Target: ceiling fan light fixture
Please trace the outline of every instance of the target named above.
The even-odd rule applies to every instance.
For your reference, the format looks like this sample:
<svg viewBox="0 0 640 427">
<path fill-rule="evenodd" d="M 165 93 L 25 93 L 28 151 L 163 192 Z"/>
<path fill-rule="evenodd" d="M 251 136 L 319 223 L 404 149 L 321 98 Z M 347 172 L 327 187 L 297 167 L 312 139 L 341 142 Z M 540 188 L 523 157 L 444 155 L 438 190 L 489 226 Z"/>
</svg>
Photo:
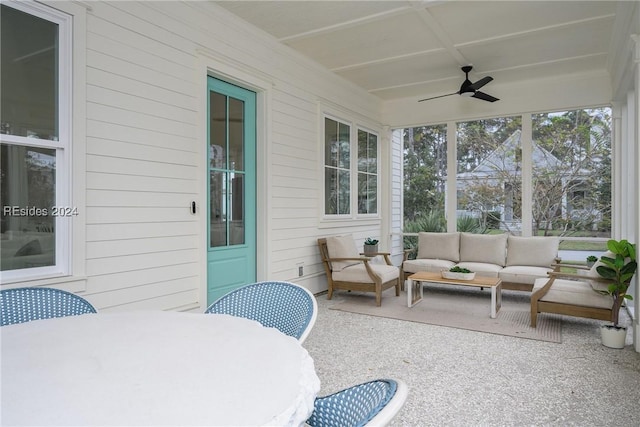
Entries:
<svg viewBox="0 0 640 427">
<path fill-rule="evenodd" d="M 460 95 L 464 97 L 472 97 L 475 93 L 475 91 L 471 90 L 467 90 L 460 92 Z"/>
</svg>

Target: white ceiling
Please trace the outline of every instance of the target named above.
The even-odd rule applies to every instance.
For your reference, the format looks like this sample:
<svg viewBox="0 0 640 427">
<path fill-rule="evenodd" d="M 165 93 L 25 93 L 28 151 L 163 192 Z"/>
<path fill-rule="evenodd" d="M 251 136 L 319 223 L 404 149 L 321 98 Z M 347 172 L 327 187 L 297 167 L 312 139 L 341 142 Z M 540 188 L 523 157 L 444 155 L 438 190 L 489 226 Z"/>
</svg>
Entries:
<svg viewBox="0 0 640 427">
<path fill-rule="evenodd" d="M 415 1 L 397 0 L 393 1 L 216 1 L 219 5 L 272 35 L 282 43 L 294 49 L 382 99 L 393 99 L 420 96 L 427 97 L 456 92 L 464 79 L 460 66 L 472 64 L 474 68 L 469 77 L 472 82 L 490 74 L 496 82 L 508 83 L 580 73 L 607 71 L 618 1 Z M 491 95 L 491 82 L 481 89 Z"/>
</svg>

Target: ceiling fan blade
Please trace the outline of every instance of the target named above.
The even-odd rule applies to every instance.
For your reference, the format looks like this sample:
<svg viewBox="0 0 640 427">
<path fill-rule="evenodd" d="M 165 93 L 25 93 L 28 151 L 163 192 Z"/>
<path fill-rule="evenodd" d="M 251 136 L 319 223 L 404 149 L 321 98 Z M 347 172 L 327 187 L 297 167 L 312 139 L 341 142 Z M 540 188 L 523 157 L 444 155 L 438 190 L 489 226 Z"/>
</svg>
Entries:
<svg viewBox="0 0 640 427">
<path fill-rule="evenodd" d="M 475 91 L 475 93 L 471 96 L 475 98 L 476 98 L 490 102 L 494 102 L 498 100 L 500 100 L 499 99 L 485 93 L 479 91 Z"/>
<path fill-rule="evenodd" d="M 447 94 L 433 97 L 424 99 L 418 100 L 418 102 L 440 98 L 453 95 L 459 94 L 459 92 L 455 92 L 453 93 Z"/>
<path fill-rule="evenodd" d="M 470 88 L 474 90 L 478 90 L 479 89 L 485 85 L 493 80 L 493 78 L 489 76 L 487 76 L 483 78 L 470 85 Z"/>
</svg>

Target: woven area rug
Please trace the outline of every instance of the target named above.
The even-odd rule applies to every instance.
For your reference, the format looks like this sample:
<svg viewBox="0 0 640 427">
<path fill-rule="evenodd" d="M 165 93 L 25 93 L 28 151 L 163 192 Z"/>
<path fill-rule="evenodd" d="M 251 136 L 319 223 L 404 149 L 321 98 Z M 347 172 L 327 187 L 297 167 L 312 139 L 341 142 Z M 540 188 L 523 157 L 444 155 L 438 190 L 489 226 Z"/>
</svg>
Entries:
<svg viewBox="0 0 640 427">
<path fill-rule="evenodd" d="M 489 333 L 558 343 L 562 343 L 562 323 L 561 316 L 546 313 L 539 316 L 537 328 L 530 327 L 530 293 L 515 291 L 503 291 L 502 306 L 495 320 L 490 318 L 490 304 L 491 300 L 490 289 L 484 289 L 445 285 L 429 284 L 424 287 L 424 299 L 412 307 L 407 307 L 407 297 L 404 291 L 397 298 L 392 289 L 383 292 L 382 307 L 375 306 L 375 297 L 373 293 L 350 292 L 340 291 L 334 292 L 334 303 L 330 309 L 354 313 L 443 326 Z"/>
</svg>

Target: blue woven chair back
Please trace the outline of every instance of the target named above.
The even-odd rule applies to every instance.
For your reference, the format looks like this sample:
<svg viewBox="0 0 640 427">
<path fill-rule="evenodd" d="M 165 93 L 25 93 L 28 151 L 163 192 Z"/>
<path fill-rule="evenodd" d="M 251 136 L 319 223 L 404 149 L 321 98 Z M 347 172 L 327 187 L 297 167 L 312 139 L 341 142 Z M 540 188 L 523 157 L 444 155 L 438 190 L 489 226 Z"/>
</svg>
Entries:
<svg viewBox="0 0 640 427">
<path fill-rule="evenodd" d="M 397 388 L 396 380 L 380 379 L 353 386 L 327 396 L 316 398 L 314 406 L 314 410 L 307 422 L 312 427 L 358 427 L 363 426 L 382 410 L 393 397 Z"/>
<path fill-rule="evenodd" d="M 316 305 L 312 295 L 305 289 L 295 284 L 288 282 L 269 281 L 271 282 L 260 282 L 243 286 L 224 295 L 213 303 L 206 309 L 205 313 L 227 314 L 259 321 L 263 326 L 276 328 L 286 335 L 301 339 L 311 321 L 315 319 Z"/>
<path fill-rule="evenodd" d="M 22 288 L 9 289 L 0 291 L 0 326 L 26 322 L 34 320 L 85 314 L 96 313 L 95 308 L 87 301 L 78 295 L 58 289 L 37 287 L 24 287 Z"/>
</svg>

